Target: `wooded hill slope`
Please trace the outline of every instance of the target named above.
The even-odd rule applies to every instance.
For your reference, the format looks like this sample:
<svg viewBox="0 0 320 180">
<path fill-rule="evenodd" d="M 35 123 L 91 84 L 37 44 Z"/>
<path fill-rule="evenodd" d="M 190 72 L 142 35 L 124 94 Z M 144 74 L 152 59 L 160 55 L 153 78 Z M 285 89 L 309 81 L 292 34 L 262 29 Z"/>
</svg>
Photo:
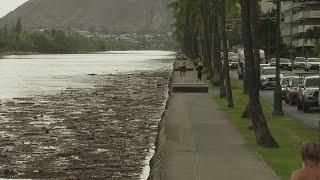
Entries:
<svg viewBox="0 0 320 180">
<path fill-rule="evenodd" d="M 168 5 L 172 0 L 30 0 L 1 19 L 0 20 L 0 25 L 14 25 L 19 16 L 21 17 L 23 25 L 29 28 L 51 29 L 54 28 L 76 28 L 84 30 L 93 29 L 102 29 L 114 31 L 151 31 L 149 30 L 164 31 L 170 27 L 171 15 Z"/>
</svg>

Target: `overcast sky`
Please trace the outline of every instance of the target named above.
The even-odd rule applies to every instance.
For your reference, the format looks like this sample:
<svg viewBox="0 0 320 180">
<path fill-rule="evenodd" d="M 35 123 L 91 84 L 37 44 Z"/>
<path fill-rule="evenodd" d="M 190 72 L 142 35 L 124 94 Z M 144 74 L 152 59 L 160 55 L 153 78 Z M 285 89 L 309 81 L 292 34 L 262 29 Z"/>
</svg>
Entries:
<svg viewBox="0 0 320 180">
<path fill-rule="evenodd" d="M 15 9 L 22 4 L 27 1 L 29 0 L 0 0 L 0 18 L 2 17 L 11 11 Z"/>
</svg>

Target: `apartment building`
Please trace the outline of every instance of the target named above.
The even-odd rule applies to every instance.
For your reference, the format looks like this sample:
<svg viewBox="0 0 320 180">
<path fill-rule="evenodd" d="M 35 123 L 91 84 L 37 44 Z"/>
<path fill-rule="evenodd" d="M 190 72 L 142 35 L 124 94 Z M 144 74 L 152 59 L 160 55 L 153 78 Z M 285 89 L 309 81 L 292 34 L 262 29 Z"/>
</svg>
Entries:
<svg viewBox="0 0 320 180">
<path fill-rule="evenodd" d="M 269 11 L 274 8 L 275 8 L 275 5 L 272 1 L 268 0 L 261 0 L 260 2 L 261 10 L 264 14 L 265 13 Z"/>
<path fill-rule="evenodd" d="M 314 42 L 311 40 L 306 41 L 305 36 L 305 32 L 310 29 L 316 26 L 320 26 L 320 0 L 297 0 L 293 2 L 282 2 L 282 16 L 281 33 L 285 44 L 290 45 L 294 48 L 294 51 L 297 56 L 301 56 L 310 57 L 315 56 L 314 49 L 313 51 L 314 46 Z"/>
</svg>

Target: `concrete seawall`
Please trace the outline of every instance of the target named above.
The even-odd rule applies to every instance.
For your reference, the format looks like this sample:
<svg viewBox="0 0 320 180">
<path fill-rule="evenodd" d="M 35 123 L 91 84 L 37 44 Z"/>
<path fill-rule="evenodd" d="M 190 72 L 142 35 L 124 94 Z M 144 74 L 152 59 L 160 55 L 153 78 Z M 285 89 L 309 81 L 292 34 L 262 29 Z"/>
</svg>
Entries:
<svg viewBox="0 0 320 180">
<path fill-rule="evenodd" d="M 150 162 L 150 172 L 148 180 L 160 180 L 161 178 L 161 174 L 165 157 L 164 156 L 165 146 L 167 138 L 166 139 L 167 134 L 166 127 L 166 122 L 167 120 L 166 113 L 170 103 L 172 91 L 172 84 L 174 77 L 174 71 L 175 73 L 174 66 L 172 73 L 168 86 L 168 95 L 169 93 L 168 99 L 166 103 L 165 111 L 163 112 L 161 121 L 160 121 L 158 129 L 158 133 L 157 138 L 155 144 L 155 153 Z"/>
</svg>

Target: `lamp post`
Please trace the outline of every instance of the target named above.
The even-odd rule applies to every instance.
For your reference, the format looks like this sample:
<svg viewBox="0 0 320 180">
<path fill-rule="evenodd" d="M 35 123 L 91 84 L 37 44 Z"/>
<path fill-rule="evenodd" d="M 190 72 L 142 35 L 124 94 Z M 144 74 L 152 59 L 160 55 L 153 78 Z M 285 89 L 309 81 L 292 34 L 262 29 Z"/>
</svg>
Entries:
<svg viewBox="0 0 320 180">
<path fill-rule="evenodd" d="M 276 83 L 274 93 L 274 109 L 273 114 L 276 115 L 283 115 L 282 99 L 281 94 L 280 75 L 280 40 L 281 36 L 280 25 L 281 4 L 280 0 L 276 0 L 276 9 L 277 15 L 276 13 L 277 18 L 277 22 L 276 39 Z"/>
<path fill-rule="evenodd" d="M 268 56 L 267 57 L 267 62 L 270 58 L 270 17 L 271 11 L 269 8 L 269 11 L 267 19 L 267 52 Z"/>
</svg>

